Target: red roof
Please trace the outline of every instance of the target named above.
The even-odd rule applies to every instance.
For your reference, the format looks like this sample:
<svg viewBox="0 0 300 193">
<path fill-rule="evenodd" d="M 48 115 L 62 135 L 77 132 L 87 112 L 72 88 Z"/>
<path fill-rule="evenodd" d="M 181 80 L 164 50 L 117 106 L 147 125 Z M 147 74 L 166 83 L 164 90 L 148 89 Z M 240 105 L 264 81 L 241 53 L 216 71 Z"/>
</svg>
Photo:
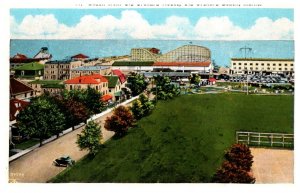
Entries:
<svg viewBox="0 0 300 193">
<path fill-rule="evenodd" d="M 70 79 L 66 81 L 65 80 L 65 84 L 98 84 L 102 82 L 108 82 L 108 80 L 106 78 L 99 74 L 92 74 L 94 75 L 89 75 L 76 77 L 72 79 Z"/>
<path fill-rule="evenodd" d="M 112 99 L 112 95 L 108 94 L 104 95 L 103 95 L 101 100 L 103 101 L 107 101 L 111 99 Z"/>
<path fill-rule="evenodd" d="M 80 53 L 80 54 L 75 55 L 70 58 L 74 58 L 79 59 L 84 59 L 89 58 L 89 57 L 85 55 Z"/>
<path fill-rule="evenodd" d="M 27 56 L 22 54 L 17 53 L 14 57 L 13 55 L 13 58 L 18 59 L 27 59 Z"/>
<path fill-rule="evenodd" d="M 123 84 L 126 80 L 126 76 L 119 70 L 112 70 L 112 72 L 113 74 L 118 76 L 121 83 Z"/>
<path fill-rule="evenodd" d="M 208 81 L 211 82 L 216 82 L 216 79 L 214 78 L 209 78 Z"/>
<path fill-rule="evenodd" d="M 21 100 L 15 99 L 11 99 L 10 102 L 10 121 L 12 121 L 16 119 L 17 112 L 19 111 L 19 112 L 23 109 L 28 105 L 29 105 L 29 102 L 28 102 Z"/>
<path fill-rule="evenodd" d="M 17 80 L 13 78 L 11 78 L 10 81 L 10 94 L 12 95 L 16 95 L 29 92 L 30 92 L 34 90 L 30 87 L 26 85 L 20 81 Z"/>
<path fill-rule="evenodd" d="M 194 67 L 209 67 L 209 66 L 211 62 L 210 61 L 207 61 L 203 62 L 156 62 L 152 65 L 155 66 L 179 66 Z"/>
</svg>

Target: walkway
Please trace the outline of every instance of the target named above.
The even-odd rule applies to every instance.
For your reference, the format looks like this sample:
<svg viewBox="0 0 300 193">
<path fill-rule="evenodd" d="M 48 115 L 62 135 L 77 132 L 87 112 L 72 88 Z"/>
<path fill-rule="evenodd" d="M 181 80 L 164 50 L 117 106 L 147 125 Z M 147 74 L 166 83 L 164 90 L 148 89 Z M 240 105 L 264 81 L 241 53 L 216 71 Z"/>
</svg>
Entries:
<svg viewBox="0 0 300 193">
<path fill-rule="evenodd" d="M 53 160 L 63 155 L 69 155 L 73 159 L 77 161 L 87 154 L 87 151 L 80 151 L 76 143 L 77 138 L 77 134 L 81 133 L 84 126 L 59 138 L 21 157 L 14 161 L 9 164 L 9 181 L 12 182 L 46 182 L 61 172 L 66 167 L 57 167 L 52 164 Z M 102 142 L 104 142 L 111 138 L 115 133 L 104 129 L 104 123 L 106 118 L 112 115 L 112 111 L 96 119 L 95 122 L 98 122 L 101 127 L 102 132 L 103 136 Z M 125 106 L 128 106 L 132 103 L 130 103 Z"/>
<path fill-rule="evenodd" d="M 253 174 L 256 179 L 256 184 L 289 183 L 294 183 L 294 151 L 292 150 L 277 149 L 257 148 L 250 148 L 251 152 L 254 157 L 254 162 L 252 168 Z"/>
</svg>

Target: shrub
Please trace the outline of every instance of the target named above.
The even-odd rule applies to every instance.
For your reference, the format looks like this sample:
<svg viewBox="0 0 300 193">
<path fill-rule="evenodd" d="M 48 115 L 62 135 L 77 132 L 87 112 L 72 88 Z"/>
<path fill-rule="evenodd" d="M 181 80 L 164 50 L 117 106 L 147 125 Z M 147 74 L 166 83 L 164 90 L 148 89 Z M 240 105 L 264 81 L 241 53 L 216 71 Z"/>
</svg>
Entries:
<svg viewBox="0 0 300 193">
<path fill-rule="evenodd" d="M 240 167 L 241 167 L 247 171 L 250 171 L 253 161 L 253 157 L 249 148 L 249 147 L 244 144 L 234 144 L 225 154 L 225 158 L 230 162 L 235 164 Z"/>
<path fill-rule="evenodd" d="M 132 114 L 128 108 L 124 106 L 119 106 L 114 110 L 114 114 L 106 119 L 104 127 L 109 131 L 113 131 L 117 134 L 116 135 L 120 136 L 124 135 L 133 124 L 134 123 L 134 119 Z"/>
<path fill-rule="evenodd" d="M 255 178 L 254 178 L 250 175 L 248 171 L 245 170 L 238 166 L 234 163 L 228 162 L 230 161 L 225 161 L 222 165 L 222 166 L 216 173 L 213 177 L 213 179 L 212 181 L 216 183 L 255 183 Z"/>
</svg>

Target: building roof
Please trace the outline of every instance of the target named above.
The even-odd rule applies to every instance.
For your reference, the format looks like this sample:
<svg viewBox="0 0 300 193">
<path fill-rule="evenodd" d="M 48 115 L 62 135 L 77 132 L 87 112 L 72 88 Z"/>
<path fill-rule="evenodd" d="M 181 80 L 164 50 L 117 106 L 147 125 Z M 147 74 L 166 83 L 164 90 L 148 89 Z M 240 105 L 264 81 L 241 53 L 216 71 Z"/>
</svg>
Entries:
<svg viewBox="0 0 300 193">
<path fill-rule="evenodd" d="M 154 62 L 152 61 L 113 61 L 115 62 L 111 65 L 114 66 L 152 66 Z"/>
<path fill-rule="evenodd" d="M 101 99 L 103 101 L 107 101 L 112 99 L 112 95 L 108 94 L 104 95 L 103 95 Z"/>
<path fill-rule="evenodd" d="M 65 81 L 65 84 L 98 84 L 102 82 L 108 82 L 108 80 L 106 78 L 99 74 L 92 74 L 94 75 L 89 75 L 76 77 Z"/>
<path fill-rule="evenodd" d="M 73 71 L 92 71 L 101 70 L 108 69 L 111 67 L 107 66 L 82 66 L 80 67 L 79 67 L 71 69 Z"/>
<path fill-rule="evenodd" d="M 30 92 L 34 90 L 30 87 L 26 85 L 20 81 L 17 80 L 13 78 L 11 78 L 10 81 L 10 94 L 12 95 L 16 95 L 29 92 Z"/>
<path fill-rule="evenodd" d="M 294 61 L 294 59 L 280 58 L 231 58 L 231 60 L 240 61 Z"/>
<path fill-rule="evenodd" d="M 30 62 L 32 63 L 28 63 L 21 66 L 15 68 L 14 70 L 40 70 L 44 69 L 44 65 L 37 62 Z"/>
<path fill-rule="evenodd" d="M 115 88 L 118 82 L 119 78 L 118 76 L 104 76 L 108 81 L 108 87 L 111 88 Z"/>
<path fill-rule="evenodd" d="M 118 76 L 120 81 L 122 84 L 126 81 L 126 76 L 121 72 L 123 71 L 117 70 L 112 70 L 112 72 L 113 74 Z"/>
<path fill-rule="evenodd" d="M 54 60 L 46 62 L 45 64 L 70 64 L 71 62 L 71 60 L 67 59 L 65 60 Z"/>
<path fill-rule="evenodd" d="M 24 63 L 37 62 L 41 60 L 38 58 L 10 58 L 10 63 Z"/>
<path fill-rule="evenodd" d="M 17 53 L 16 55 L 11 58 L 18 59 L 28 59 L 28 57 L 27 56 L 23 54 Z"/>
<path fill-rule="evenodd" d="M 209 67 L 211 63 L 210 61 L 206 61 L 204 62 L 156 62 L 152 65 L 155 66 L 179 66 L 194 67 Z"/>
<path fill-rule="evenodd" d="M 188 72 L 145 72 L 143 73 L 142 73 L 145 77 L 150 78 L 156 76 L 161 76 L 176 77 L 189 77 L 190 75 L 190 73 Z"/>
<path fill-rule="evenodd" d="M 12 121 L 16 119 L 16 116 L 18 113 L 19 112 L 23 109 L 28 105 L 31 103 L 22 100 L 16 99 L 11 99 L 10 102 L 10 121 Z"/>
<path fill-rule="evenodd" d="M 75 55 L 70 58 L 74 59 L 72 58 L 79 59 L 86 59 L 90 57 L 83 54 L 80 53 L 80 54 Z"/>
</svg>

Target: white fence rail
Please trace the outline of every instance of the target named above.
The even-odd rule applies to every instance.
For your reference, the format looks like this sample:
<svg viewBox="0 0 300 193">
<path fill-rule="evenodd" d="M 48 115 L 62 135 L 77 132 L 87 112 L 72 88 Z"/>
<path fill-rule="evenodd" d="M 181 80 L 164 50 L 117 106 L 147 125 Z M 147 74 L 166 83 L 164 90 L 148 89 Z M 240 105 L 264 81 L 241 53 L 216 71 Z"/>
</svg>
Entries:
<svg viewBox="0 0 300 193">
<path fill-rule="evenodd" d="M 269 133 L 251 132 L 237 131 L 236 134 L 236 142 L 238 143 L 242 143 L 246 144 L 250 146 L 259 146 L 278 147 L 284 147 L 282 148 L 289 147 L 294 147 L 294 134 L 274 133 Z"/>
</svg>

